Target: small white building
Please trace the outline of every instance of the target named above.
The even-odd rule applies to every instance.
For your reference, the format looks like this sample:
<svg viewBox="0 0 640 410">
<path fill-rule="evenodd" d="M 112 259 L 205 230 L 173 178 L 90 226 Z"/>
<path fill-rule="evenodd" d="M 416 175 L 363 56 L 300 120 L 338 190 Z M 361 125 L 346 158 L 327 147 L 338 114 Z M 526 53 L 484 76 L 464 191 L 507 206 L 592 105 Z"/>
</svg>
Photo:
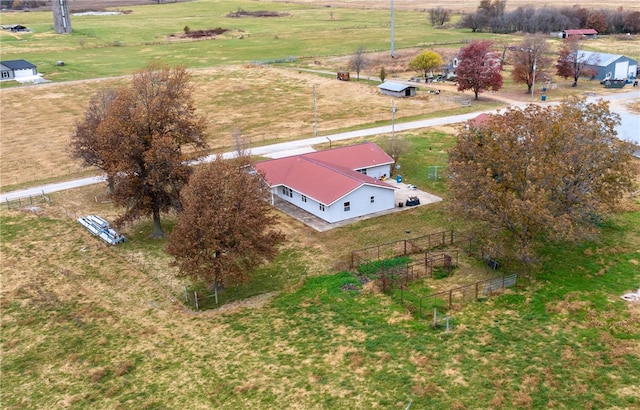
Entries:
<svg viewBox="0 0 640 410">
<path fill-rule="evenodd" d="M 19 80 L 23 78 L 29 78 L 38 76 L 37 69 L 35 65 L 25 60 L 7 60 L 3 61 L 0 61 L 0 80 Z"/>
<path fill-rule="evenodd" d="M 273 202 L 278 197 L 328 222 L 332 223 L 394 208 L 395 204 L 394 195 L 395 187 L 386 183 L 382 179 L 389 176 L 393 159 L 373 142 L 354 145 L 259 162 L 255 164 L 256 170 L 262 173 L 271 190 Z"/>
</svg>

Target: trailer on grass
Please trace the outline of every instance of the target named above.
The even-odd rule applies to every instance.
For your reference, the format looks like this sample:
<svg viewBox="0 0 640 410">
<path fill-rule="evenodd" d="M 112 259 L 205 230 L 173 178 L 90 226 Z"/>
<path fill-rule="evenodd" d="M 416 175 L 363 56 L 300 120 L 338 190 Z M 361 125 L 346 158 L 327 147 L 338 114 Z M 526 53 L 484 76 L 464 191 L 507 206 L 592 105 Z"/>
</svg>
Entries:
<svg viewBox="0 0 640 410">
<path fill-rule="evenodd" d="M 108 244 L 113 245 L 124 242 L 126 238 L 111 227 L 109 223 L 101 217 L 94 215 L 87 215 L 77 219 L 79 223 L 85 227 L 90 232 Z"/>
</svg>

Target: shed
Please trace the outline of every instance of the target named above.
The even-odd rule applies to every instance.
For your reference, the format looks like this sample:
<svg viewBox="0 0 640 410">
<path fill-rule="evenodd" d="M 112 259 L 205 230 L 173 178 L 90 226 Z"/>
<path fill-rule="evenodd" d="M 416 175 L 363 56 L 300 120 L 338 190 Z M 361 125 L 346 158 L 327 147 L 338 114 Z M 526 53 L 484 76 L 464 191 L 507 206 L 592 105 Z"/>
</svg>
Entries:
<svg viewBox="0 0 640 410">
<path fill-rule="evenodd" d="M 379 89 L 382 94 L 387 95 L 394 97 L 411 97 L 416 95 L 417 86 L 394 82 L 386 81 L 378 86 Z"/>
<path fill-rule="evenodd" d="M 598 33 L 595 29 L 571 29 L 567 30 L 563 30 L 561 33 L 561 38 L 566 38 L 572 36 L 577 36 L 589 38 L 593 38 L 597 37 Z"/>
<path fill-rule="evenodd" d="M 593 78 L 600 81 L 613 80 L 619 80 L 636 79 L 638 71 L 638 62 L 624 55 L 603 53 L 582 50 L 578 50 L 578 61 L 585 63 L 585 67 L 592 69 L 596 73 Z"/>
<path fill-rule="evenodd" d="M 4 61 L 0 61 L 0 80 L 16 80 L 22 78 L 33 77 L 38 75 L 37 71 L 37 67 L 33 64 L 25 60 L 6 60 Z"/>
</svg>

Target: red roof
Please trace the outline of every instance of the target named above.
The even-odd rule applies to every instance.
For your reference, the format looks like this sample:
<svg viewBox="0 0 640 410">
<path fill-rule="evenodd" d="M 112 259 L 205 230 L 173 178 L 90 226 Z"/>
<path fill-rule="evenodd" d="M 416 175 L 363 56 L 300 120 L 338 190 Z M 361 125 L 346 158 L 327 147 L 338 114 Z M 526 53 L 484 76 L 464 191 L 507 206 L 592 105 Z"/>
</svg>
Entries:
<svg viewBox="0 0 640 410">
<path fill-rule="evenodd" d="M 365 143 L 352 146 L 338 148 L 259 162 L 255 164 L 256 169 L 262 172 L 270 186 L 286 186 L 325 205 L 330 205 L 351 192 L 364 185 L 374 185 L 388 190 L 396 188 L 381 181 L 353 170 L 393 163 L 393 159 L 375 144 L 371 143 Z"/>
<path fill-rule="evenodd" d="M 565 35 L 596 35 L 599 33 L 594 29 L 570 29 L 568 30 L 564 30 Z"/>
<path fill-rule="evenodd" d="M 336 148 L 304 154 L 305 157 L 311 158 L 333 164 L 337 164 L 348 168 L 352 170 L 356 170 L 381 165 L 393 164 L 393 159 L 375 143 L 369 142 L 360 144 Z"/>
<path fill-rule="evenodd" d="M 468 124 L 475 127 L 480 127 L 486 124 L 492 118 L 492 114 L 482 113 L 477 116 L 473 118 L 468 121 Z"/>
</svg>

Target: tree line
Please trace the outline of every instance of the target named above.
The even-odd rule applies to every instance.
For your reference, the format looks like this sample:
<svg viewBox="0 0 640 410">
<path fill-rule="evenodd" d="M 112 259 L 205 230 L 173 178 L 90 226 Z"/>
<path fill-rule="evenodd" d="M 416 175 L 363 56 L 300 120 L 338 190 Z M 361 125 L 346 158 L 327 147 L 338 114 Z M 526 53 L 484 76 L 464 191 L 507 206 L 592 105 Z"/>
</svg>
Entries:
<svg viewBox="0 0 640 410">
<path fill-rule="evenodd" d="M 595 29 L 601 34 L 640 33 L 640 11 L 627 11 L 621 8 L 611 9 L 588 9 L 577 5 L 569 7 L 555 7 L 547 6 L 537 7 L 533 5 L 521 6 L 510 12 L 506 11 L 506 0 L 481 0 L 476 12 L 463 15 L 458 24 L 459 27 L 470 29 L 474 32 L 488 32 L 505 34 L 518 32 L 531 33 L 541 33 L 557 32 L 567 29 Z M 438 6 L 428 10 L 430 23 L 434 26 L 442 26 L 451 19 L 452 11 Z"/>
</svg>

